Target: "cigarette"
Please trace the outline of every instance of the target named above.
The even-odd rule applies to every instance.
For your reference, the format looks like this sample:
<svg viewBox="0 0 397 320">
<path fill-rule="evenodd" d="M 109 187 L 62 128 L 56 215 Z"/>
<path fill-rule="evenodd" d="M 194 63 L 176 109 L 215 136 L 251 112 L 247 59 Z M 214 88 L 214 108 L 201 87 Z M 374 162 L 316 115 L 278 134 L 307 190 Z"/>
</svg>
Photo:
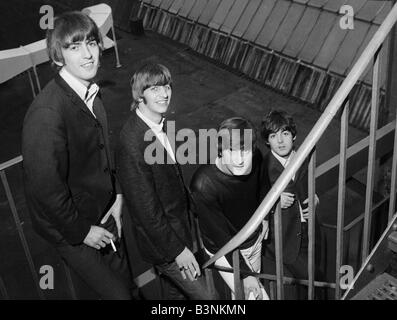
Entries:
<svg viewBox="0 0 397 320">
<path fill-rule="evenodd" d="M 110 239 L 110 242 L 114 252 L 117 252 L 117 250 L 112 239 Z"/>
</svg>

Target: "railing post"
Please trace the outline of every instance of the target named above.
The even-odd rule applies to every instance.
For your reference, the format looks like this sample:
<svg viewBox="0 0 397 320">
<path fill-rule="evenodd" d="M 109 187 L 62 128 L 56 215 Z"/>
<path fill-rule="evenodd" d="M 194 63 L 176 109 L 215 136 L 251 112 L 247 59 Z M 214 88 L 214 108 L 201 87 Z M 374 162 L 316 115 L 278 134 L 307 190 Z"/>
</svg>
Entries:
<svg viewBox="0 0 397 320">
<path fill-rule="evenodd" d="M 395 129 L 394 141 L 394 145 L 392 163 L 391 179 L 389 207 L 388 218 L 389 223 L 392 219 L 396 211 L 395 212 L 396 194 L 396 190 L 397 168 L 397 111 L 396 113 Z"/>
<path fill-rule="evenodd" d="M 0 275 L 0 291 L 4 299 L 5 300 L 9 300 L 9 298 L 7 290 L 4 282 L 2 277 Z"/>
<path fill-rule="evenodd" d="M 69 266 L 63 261 L 62 260 L 63 267 L 64 265 L 65 274 L 68 286 L 70 291 L 71 297 L 74 300 L 78 300 L 77 297 L 76 292 L 71 274 Z"/>
<path fill-rule="evenodd" d="M 243 300 L 245 299 L 244 292 L 242 284 L 240 269 L 240 256 L 239 249 L 235 249 L 233 253 L 233 272 L 234 278 L 235 296 L 236 300 Z"/>
<path fill-rule="evenodd" d="M 315 210 L 315 179 L 316 157 L 316 149 L 314 148 L 310 159 L 308 171 L 308 190 L 309 200 L 308 207 L 309 211 L 308 230 L 308 240 L 309 238 L 308 247 L 308 300 L 314 300 L 315 289 L 314 285 L 315 277 L 315 219 L 316 215 Z"/>
<path fill-rule="evenodd" d="M 339 300 L 341 296 L 340 279 L 340 269 L 343 262 L 343 255 L 344 227 L 345 200 L 346 182 L 346 165 L 348 137 L 349 113 L 349 100 L 346 100 L 342 115 L 341 122 L 340 145 L 339 175 L 338 184 L 338 198 L 337 213 L 336 250 L 336 278 L 335 296 L 335 300 Z"/>
<path fill-rule="evenodd" d="M 35 284 L 38 295 L 42 300 L 45 299 L 43 292 L 39 285 L 39 281 L 28 244 L 19 218 L 17 210 L 7 179 L 6 175 L 4 171 L 0 171 L 1 181 L 2 179 L 3 186 L 5 190 L 7 198 L 16 226 L 26 257 L 29 265 L 33 280 Z"/>
<path fill-rule="evenodd" d="M 283 255 L 282 232 L 282 224 L 281 209 L 281 205 L 280 201 L 278 201 L 274 215 L 274 219 L 275 241 L 275 250 L 276 266 L 277 288 L 277 300 L 284 300 L 284 295 L 283 272 Z"/>
<path fill-rule="evenodd" d="M 364 223 L 362 257 L 362 263 L 364 262 L 369 253 L 371 225 L 371 213 L 373 194 L 375 172 L 376 142 L 376 134 L 378 122 L 379 97 L 380 81 L 380 53 L 382 46 L 377 51 L 374 56 L 373 71 L 372 93 L 371 106 L 370 132 L 369 143 L 368 168 L 367 179 Z"/>
</svg>

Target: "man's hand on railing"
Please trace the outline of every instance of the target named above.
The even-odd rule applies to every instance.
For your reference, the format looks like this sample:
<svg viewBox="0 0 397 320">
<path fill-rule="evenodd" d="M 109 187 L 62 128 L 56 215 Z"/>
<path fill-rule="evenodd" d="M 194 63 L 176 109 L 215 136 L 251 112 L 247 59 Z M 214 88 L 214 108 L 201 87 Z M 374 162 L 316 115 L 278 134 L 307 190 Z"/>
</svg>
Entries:
<svg viewBox="0 0 397 320">
<path fill-rule="evenodd" d="M 309 217 L 309 207 L 307 206 L 306 208 L 302 209 L 303 217 L 304 219 L 308 219 Z M 319 199 L 316 193 L 315 195 L 315 208 L 314 208 L 315 210 L 319 203 Z M 309 200 L 309 198 L 308 198 L 301 203 L 303 204 L 308 204 Z"/>
<path fill-rule="evenodd" d="M 91 227 L 88 233 L 83 242 L 88 246 L 92 247 L 98 250 L 105 247 L 109 244 L 111 239 L 112 240 L 116 238 L 115 237 L 112 233 L 101 227 L 97 226 L 91 226 Z"/>
<path fill-rule="evenodd" d="M 280 197 L 281 209 L 286 209 L 288 208 L 294 203 L 295 199 L 295 195 L 291 193 L 286 192 L 282 192 Z"/>
<path fill-rule="evenodd" d="M 183 279 L 186 279 L 186 273 L 188 277 L 191 281 L 192 281 L 196 280 L 199 275 L 200 277 L 201 273 L 200 268 L 192 252 L 186 247 L 185 247 L 183 251 L 176 257 L 175 261 L 177 264 L 179 268 L 182 275 Z"/>
<path fill-rule="evenodd" d="M 243 280 L 245 299 L 249 299 L 248 298 L 251 291 L 256 299 L 257 300 L 263 300 L 263 295 L 261 290 L 263 287 L 257 278 L 253 276 L 249 276 L 244 279 Z"/>
</svg>

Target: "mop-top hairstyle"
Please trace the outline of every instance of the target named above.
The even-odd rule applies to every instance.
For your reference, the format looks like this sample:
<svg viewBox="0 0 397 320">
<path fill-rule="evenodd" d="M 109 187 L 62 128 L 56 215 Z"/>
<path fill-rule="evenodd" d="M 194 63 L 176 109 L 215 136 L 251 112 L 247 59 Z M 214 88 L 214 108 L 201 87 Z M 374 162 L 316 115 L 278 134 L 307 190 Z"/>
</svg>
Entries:
<svg viewBox="0 0 397 320">
<path fill-rule="evenodd" d="M 132 95 L 133 101 L 131 105 L 132 110 L 138 107 L 140 101 L 143 97 L 143 92 L 147 89 L 153 86 L 159 86 L 170 85 L 172 88 L 172 83 L 171 74 L 168 68 L 160 64 L 151 63 L 144 65 L 137 70 L 131 79 L 130 83 L 132 91 Z"/>
<path fill-rule="evenodd" d="M 283 111 L 275 110 L 271 110 L 263 119 L 261 125 L 261 134 L 266 143 L 268 143 L 268 139 L 270 134 L 275 133 L 279 131 L 290 131 L 294 139 L 297 133 L 296 125 L 292 117 L 287 113 Z"/>
<path fill-rule="evenodd" d="M 256 132 L 255 128 L 252 123 L 248 120 L 244 118 L 240 117 L 233 117 L 223 121 L 220 125 L 218 129 L 218 156 L 222 156 L 222 151 L 226 149 L 231 150 L 250 150 L 254 151 L 256 148 Z"/>
<path fill-rule="evenodd" d="M 62 48 L 67 49 L 72 43 L 79 42 L 86 40 L 90 41 L 95 40 L 98 44 L 100 52 L 101 53 L 103 46 L 102 37 L 96 24 L 87 14 L 77 11 L 73 11 L 64 13 L 54 19 L 54 29 L 48 29 L 46 37 L 48 54 L 51 60 L 54 62 L 64 63 L 64 59 L 62 53 Z"/>
</svg>

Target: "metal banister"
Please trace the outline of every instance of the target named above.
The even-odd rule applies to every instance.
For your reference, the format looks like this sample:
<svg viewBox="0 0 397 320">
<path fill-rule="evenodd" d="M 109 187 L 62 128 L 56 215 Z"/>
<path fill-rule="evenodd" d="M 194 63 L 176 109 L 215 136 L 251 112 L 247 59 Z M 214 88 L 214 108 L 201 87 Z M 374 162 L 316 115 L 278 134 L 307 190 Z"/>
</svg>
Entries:
<svg viewBox="0 0 397 320">
<path fill-rule="evenodd" d="M 331 100 L 321 116 L 303 142 L 294 157 L 294 161 L 288 164 L 288 165 L 266 196 L 253 215 L 243 228 L 224 246 L 207 261 L 203 266 L 204 268 L 212 264 L 221 257 L 229 253 L 243 243 L 256 229 L 262 221 L 268 214 L 290 181 L 314 147 L 338 111 L 350 92 L 365 70 L 393 27 L 397 20 L 397 4 L 395 4 L 355 64 Z"/>
</svg>

